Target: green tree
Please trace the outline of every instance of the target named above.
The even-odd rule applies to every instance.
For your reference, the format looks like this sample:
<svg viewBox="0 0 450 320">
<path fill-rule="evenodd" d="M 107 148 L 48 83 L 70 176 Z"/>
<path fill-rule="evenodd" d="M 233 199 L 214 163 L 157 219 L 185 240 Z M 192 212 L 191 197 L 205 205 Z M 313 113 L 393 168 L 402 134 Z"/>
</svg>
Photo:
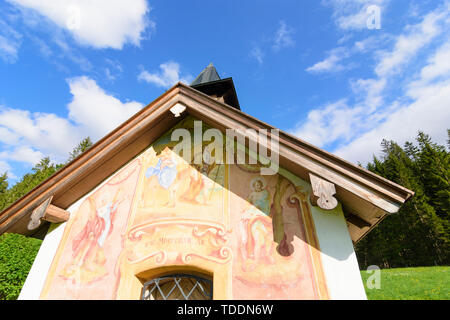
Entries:
<svg viewBox="0 0 450 320">
<path fill-rule="evenodd" d="M 4 203 L 3 202 L 5 201 L 6 195 L 8 188 L 8 177 L 6 172 L 1 175 L 0 176 L 0 208 L 4 207 Z"/>
<path fill-rule="evenodd" d="M 88 149 L 92 146 L 92 142 L 90 138 L 91 137 L 87 137 L 81 141 L 74 149 L 70 154 L 68 161 L 69 162 L 73 160 Z"/>
<path fill-rule="evenodd" d="M 62 167 L 62 165 L 56 165 L 50 162 L 50 158 L 44 158 L 37 164 L 32 168 L 32 172 L 24 175 L 21 180 L 16 183 L 10 188 L 2 194 L 4 196 L 0 200 L 0 211 L 4 210 L 7 207 L 23 196 L 42 182 L 48 178 L 52 175 Z"/>
<path fill-rule="evenodd" d="M 410 142 L 405 143 L 404 148 L 392 141 L 382 141 L 382 148 L 383 156 L 379 158 L 374 157 L 373 161 L 366 167 L 371 171 L 414 191 L 415 195 L 411 200 L 404 204 L 397 214 L 389 216 L 360 242 L 355 246 L 360 266 L 364 268 L 373 264 L 385 267 L 395 267 L 424 266 L 442 264 L 448 264 L 449 260 L 448 251 L 448 215 L 450 195 L 450 190 L 448 182 L 449 172 L 449 152 L 442 146 L 432 143 L 431 139 L 423 133 L 419 132 L 416 140 L 417 146 Z"/>
</svg>

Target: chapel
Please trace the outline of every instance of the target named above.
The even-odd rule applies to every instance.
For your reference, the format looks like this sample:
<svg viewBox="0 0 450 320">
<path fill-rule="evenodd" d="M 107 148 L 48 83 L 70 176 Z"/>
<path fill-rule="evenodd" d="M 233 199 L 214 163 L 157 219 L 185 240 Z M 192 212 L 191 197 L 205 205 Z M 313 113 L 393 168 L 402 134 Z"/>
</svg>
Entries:
<svg viewBox="0 0 450 320">
<path fill-rule="evenodd" d="M 245 105 L 241 108 L 232 77 L 221 79 L 214 65 L 210 63 L 189 86 L 179 82 L 112 131 L 75 159 L 0 213 L 0 233 L 18 233 L 44 240 L 18 299 L 141 299 L 145 300 L 196 299 L 263 300 L 278 299 L 366 299 L 354 246 L 386 217 L 395 213 L 414 193 L 407 189 L 246 114 Z"/>
</svg>

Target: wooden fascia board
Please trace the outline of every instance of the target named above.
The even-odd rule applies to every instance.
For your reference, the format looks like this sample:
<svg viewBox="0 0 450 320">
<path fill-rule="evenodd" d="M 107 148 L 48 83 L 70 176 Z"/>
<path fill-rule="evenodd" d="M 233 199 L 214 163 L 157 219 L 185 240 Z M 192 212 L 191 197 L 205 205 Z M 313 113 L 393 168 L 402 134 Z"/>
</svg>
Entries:
<svg viewBox="0 0 450 320">
<path fill-rule="evenodd" d="M 112 156 L 132 142 L 134 138 L 147 129 L 159 118 L 166 114 L 173 119 L 173 115 L 168 111 L 172 106 L 178 102 L 177 97 L 179 90 L 177 84 L 165 93 L 96 143 L 84 153 L 72 161 L 48 179 L 40 184 L 3 211 L 0 215 L 0 234 L 5 232 L 18 221 L 22 220 L 25 216 L 30 215 L 32 210 L 40 203 L 52 195 L 57 203 L 59 194 L 65 192 L 70 192 L 70 187 L 94 170 L 107 158 Z M 66 209 L 71 204 L 67 204 L 60 207 Z M 73 199 L 72 203 L 76 201 L 78 199 Z M 96 181 L 97 184 L 102 181 Z M 85 190 L 86 193 L 91 190 Z"/>
<path fill-rule="evenodd" d="M 361 240 L 385 219 L 385 218 L 389 215 L 385 214 L 374 223 L 367 229 L 364 232 L 360 233 L 356 240 L 353 241 L 354 245 L 355 245 Z"/>
<path fill-rule="evenodd" d="M 372 222 L 366 220 L 360 216 L 349 213 L 345 215 L 347 221 L 351 223 L 359 228 L 370 227 L 372 226 Z"/>
</svg>

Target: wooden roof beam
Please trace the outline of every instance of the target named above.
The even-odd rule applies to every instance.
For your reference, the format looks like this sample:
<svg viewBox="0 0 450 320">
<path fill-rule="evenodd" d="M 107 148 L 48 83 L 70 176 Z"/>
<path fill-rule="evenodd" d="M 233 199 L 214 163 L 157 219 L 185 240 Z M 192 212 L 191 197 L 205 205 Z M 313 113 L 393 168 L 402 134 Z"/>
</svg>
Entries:
<svg viewBox="0 0 450 320">
<path fill-rule="evenodd" d="M 51 204 L 53 196 L 51 196 L 34 209 L 30 216 L 30 220 L 28 224 L 27 229 L 31 231 L 35 230 L 41 226 L 42 221 L 47 221 L 51 223 L 59 223 L 64 222 L 68 220 L 70 216 L 69 212 L 56 206 Z"/>
</svg>

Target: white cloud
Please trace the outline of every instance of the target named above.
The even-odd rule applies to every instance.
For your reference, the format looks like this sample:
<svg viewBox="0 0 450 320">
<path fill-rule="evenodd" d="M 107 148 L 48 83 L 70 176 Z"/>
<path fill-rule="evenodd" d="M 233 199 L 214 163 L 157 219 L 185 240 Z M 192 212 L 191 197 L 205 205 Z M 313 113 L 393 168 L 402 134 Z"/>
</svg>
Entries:
<svg viewBox="0 0 450 320">
<path fill-rule="evenodd" d="M 382 139 L 393 140 L 401 145 L 407 141 L 413 142 L 419 130 L 423 131 L 431 136 L 435 142 L 445 144 L 447 133 L 446 129 L 450 127 L 450 109 L 447 102 L 450 101 L 450 83 L 446 82 L 435 85 L 431 85 L 421 89 L 419 93 L 415 93 L 417 99 L 410 104 L 402 106 L 391 114 L 387 116 L 386 120 L 376 127 L 353 140 L 352 142 L 335 150 L 334 153 L 350 161 L 366 163 L 372 160 L 372 154 L 377 155 Z"/>
<path fill-rule="evenodd" d="M 254 59 L 260 64 L 264 63 L 263 62 L 264 55 L 260 47 L 254 46 L 250 53 L 250 57 Z"/>
<path fill-rule="evenodd" d="M 421 80 L 428 82 L 433 80 L 442 76 L 448 76 L 450 73 L 450 40 L 440 48 L 433 56 L 429 58 L 428 62 L 429 64 L 421 70 Z"/>
<path fill-rule="evenodd" d="M 278 51 L 284 48 L 288 47 L 292 47 L 295 43 L 295 42 L 292 37 L 294 31 L 292 28 L 288 27 L 286 23 L 284 21 L 280 21 L 279 23 L 279 27 L 276 32 L 275 36 L 273 40 L 273 44 L 272 48 L 276 51 Z"/>
<path fill-rule="evenodd" d="M 386 88 L 387 80 L 382 78 L 380 79 L 359 79 L 354 81 L 350 81 L 351 86 L 356 98 L 361 98 L 362 100 L 357 103 L 364 105 L 365 112 L 369 113 L 375 111 L 378 107 L 382 105 L 383 101 L 383 90 Z"/>
<path fill-rule="evenodd" d="M 277 53 L 283 49 L 295 46 L 295 41 L 293 37 L 295 30 L 287 25 L 285 21 L 279 20 L 279 25 L 274 34 L 264 35 L 262 40 L 256 41 L 252 44 L 252 48 L 249 53 L 249 57 L 262 64 L 266 55 L 266 52 L 270 50 L 274 53 Z"/>
<path fill-rule="evenodd" d="M 78 43 L 91 46 L 95 48 L 108 48 L 121 49 L 125 44 L 129 43 L 138 46 L 143 37 L 143 33 L 147 27 L 154 27 L 154 22 L 150 21 L 147 16 L 150 10 L 146 0 L 130 0 L 126 1 L 120 0 L 60 0 L 56 1 L 52 0 L 7 0 L 10 2 L 21 7 L 22 9 L 33 10 L 37 12 L 71 34 Z"/>
<path fill-rule="evenodd" d="M 70 45 L 66 34 L 59 29 L 53 29 L 48 25 L 41 24 L 50 34 L 49 38 L 45 40 L 41 40 L 38 36 L 33 36 L 31 33 L 27 34 L 39 49 L 39 51 L 43 57 L 49 60 L 49 62 L 54 63 L 60 70 L 66 70 L 69 74 L 69 70 L 67 67 L 67 61 L 71 61 L 84 72 L 90 71 L 93 67 L 93 64 L 75 47 Z"/>
<path fill-rule="evenodd" d="M 381 59 L 375 69 L 376 74 L 381 77 L 385 77 L 390 73 L 394 73 L 399 71 L 401 67 L 408 63 L 412 57 L 416 55 L 418 51 L 428 44 L 442 32 L 442 28 L 439 24 L 449 13 L 448 9 L 447 11 L 439 11 L 430 13 L 425 16 L 421 23 L 408 27 L 409 33 L 400 35 L 397 39 L 393 50 L 381 53 Z"/>
<path fill-rule="evenodd" d="M 369 6 L 377 6 L 380 10 L 382 16 L 384 8 L 386 8 L 390 1 L 388 0 L 323 0 L 322 3 L 327 6 L 332 7 L 333 11 L 333 17 L 338 27 L 343 30 L 361 30 L 367 28 L 367 20 L 370 19 L 371 14 L 366 11 Z"/>
<path fill-rule="evenodd" d="M 372 108 L 370 103 L 382 104 L 377 100 L 382 98 L 381 91 L 385 84 L 371 80 L 359 83 L 361 87 L 356 90 L 366 90 L 367 94 L 363 102 L 352 105 L 343 100 L 310 111 L 304 124 L 292 131 L 296 136 L 318 146 L 323 147 L 338 142 L 339 146 L 332 152 L 349 161 L 366 163 L 372 160 L 372 155 L 378 153 L 382 139 L 393 140 L 400 144 L 409 141 L 413 141 L 419 130 L 431 135 L 435 142 L 445 144 L 447 136 L 446 129 L 450 128 L 450 109 L 448 105 L 450 98 L 450 74 L 447 74 L 447 79 L 437 83 L 428 84 L 424 81 L 415 81 L 407 86 L 408 90 L 388 107 L 380 109 Z M 410 103 L 400 103 L 406 98 L 412 99 Z M 431 64 L 421 69 L 426 70 Z M 373 98 L 377 102 L 372 102 Z"/>
<path fill-rule="evenodd" d="M 407 141 L 414 141 L 418 131 L 423 131 L 431 135 L 435 142 L 445 145 L 450 121 L 450 109 L 447 104 L 450 99 L 450 40 L 444 32 L 450 25 L 450 1 L 424 16 L 418 24 L 407 26 L 402 34 L 395 37 L 390 36 L 376 41 L 389 39 L 392 46 L 390 50 L 386 49 L 374 53 L 377 63 L 374 68 L 375 77 L 367 79 L 353 79 L 349 81 L 353 93 L 351 97 L 330 103 L 310 111 L 305 121 L 299 124 L 290 132 L 318 146 L 333 148 L 332 152 L 350 161 L 366 163 L 371 160 L 373 154 L 380 150 L 381 139 L 391 139 L 401 144 Z M 367 45 L 373 45 L 369 42 L 355 45 L 352 50 L 366 51 Z M 412 59 L 421 53 L 426 57 L 418 61 Z M 323 64 L 322 69 L 331 69 L 333 60 L 328 65 Z M 417 73 L 417 67 L 421 68 Z"/>
<path fill-rule="evenodd" d="M 21 162 L 25 162 L 30 164 L 33 165 L 37 164 L 44 156 L 41 152 L 31 149 L 33 148 L 27 147 L 19 146 L 11 150 L 0 152 L 0 159 L 5 160 L 11 160 Z"/>
<path fill-rule="evenodd" d="M 0 19 L 0 57 L 4 62 L 11 63 L 15 63 L 18 58 L 18 53 L 21 42 L 22 35 L 17 32 L 12 28 L 4 21 Z"/>
<path fill-rule="evenodd" d="M 9 179 L 17 179 L 17 177 L 12 173 L 12 169 L 10 165 L 5 161 L 0 160 L 0 175 L 1 175 L 6 172 L 8 176 Z"/>
<path fill-rule="evenodd" d="M 321 61 L 306 69 L 306 71 L 313 73 L 336 72 L 344 70 L 346 67 L 338 63 L 342 60 L 349 56 L 349 52 L 343 47 L 339 47 L 334 49 L 329 52 L 328 57 Z"/>
<path fill-rule="evenodd" d="M 350 69 L 355 67 L 355 63 L 349 60 L 357 54 L 366 54 L 372 52 L 386 43 L 386 42 L 390 37 L 385 34 L 380 34 L 376 36 L 370 36 L 364 39 L 357 41 L 352 45 L 346 46 L 339 46 L 329 51 L 326 58 L 307 68 L 306 71 L 312 73 L 333 73 Z"/>
<path fill-rule="evenodd" d="M 392 40 L 392 36 L 386 33 L 383 33 L 379 34 L 373 35 L 358 41 L 355 41 L 354 45 L 352 49 L 355 53 L 368 53 L 373 52 L 381 47 L 385 46 L 388 40 Z"/>
<path fill-rule="evenodd" d="M 0 57 L 6 62 L 14 63 L 17 59 L 18 49 L 19 46 L 18 43 L 1 35 L 0 36 Z"/>
<path fill-rule="evenodd" d="M 145 70 L 144 70 L 139 74 L 138 79 L 146 82 L 151 83 L 159 87 L 168 88 L 177 83 L 178 82 L 189 83 L 194 78 L 190 75 L 182 77 L 180 75 L 180 65 L 175 62 L 167 62 L 160 65 L 161 72 L 151 73 Z"/>
<path fill-rule="evenodd" d="M 16 139 L 10 140 L 2 140 L 1 142 L 6 144 L 6 153 L 11 154 L 7 157 L 3 156 L 4 159 L 14 160 L 34 164 L 36 159 L 34 156 L 30 158 L 17 156 L 15 154 L 24 154 L 25 147 L 51 156 L 61 161 L 75 144 L 81 139 L 81 135 L 71 123 L 67 119 L 61 118 L 53 114 L 35 113 L 30 113 L 29 111 L 7 108 L 0 109 L 0 127 Z M 3 138 L 9 139 L 4 136 Z"/>
<path fill-rule="evenodd" d="M 19 137 L 17 134 L 10 130 L 4 127 L 1 127 L 0 125 L 0 142 L 10 145 L 12 144 L 13 145 L 17 143 L 19 138 Z"/>
<path fill-rule="evenodd" d="M 141 109 L 143 105 L 137 102 L 129 102 L 123 103 L 118 99 L 106 93 L 103 89 L 99 87 L 95 81 L 87 77 L 78 77 L 69 80 L 70 91 L 73 96 L 73 100 L 68 104 L 69 114 L 69 118 L 75 122 L 85 135 L 89 135 L 92 139 L 97 139 L 101 137 L 106 133 L 112 130 Z"/>
<path fill-rule="evenodd" d="M 355 130 L 354 121 L 361 109 L 350 108 L 346 100 L 340 100 L 338 101 L 327 105 L 321 108 L 315 109 L 309 112 L 306 120 L 299 127 L 294 130 L 291 130 L 292 133 L 300 138 L 320 147 L 322 147 L 333 141 L 340 139 L 347 140 L 351 138 Z"/>
<path fill-rule="evenodd" d="M 105 75 L 106 79 L 112 82 L 113 82 L 119 77 L 120 77 L 123 72 L 123 68 L 121 64 L 117 60 L 105 59 L 107 66 L 105 69 Z"/>
<path fill-rule="evenodd" d="M 68 80 L 70 91 L 73 96 L 72 100 L 68 105 L 68 117 L 61 117 L 51 113 L 32 113 L 28 111 L 4 107 L 0 107 L 0 142 L 4 150 L 0 154 L 0 169 L 5 168 L 9 170 L 11 178 L 14 174 L 8 161 L 15 161 L 33 165 L 45 156 L 49 156 L 53 161 L 62 162 L 67 159 L 70 151 L 84 138 L 89 135 L 94 142 L 102 137 L 142 108 L 143 104 L 136 102 L 122 102 L 99 87 L 95 81 L 87 77 L 76 77 Z"/>
<path fill-rule="evenodd" d="M 52 56 L 53 52 L 49 45 L 48 46 L 47 41 L 45 41 L 37 37 L 32 36 L 30 37 L 33 42 L 38 48 L 42 56 L 47 58 L 51 56 Z"/>
</svg>

